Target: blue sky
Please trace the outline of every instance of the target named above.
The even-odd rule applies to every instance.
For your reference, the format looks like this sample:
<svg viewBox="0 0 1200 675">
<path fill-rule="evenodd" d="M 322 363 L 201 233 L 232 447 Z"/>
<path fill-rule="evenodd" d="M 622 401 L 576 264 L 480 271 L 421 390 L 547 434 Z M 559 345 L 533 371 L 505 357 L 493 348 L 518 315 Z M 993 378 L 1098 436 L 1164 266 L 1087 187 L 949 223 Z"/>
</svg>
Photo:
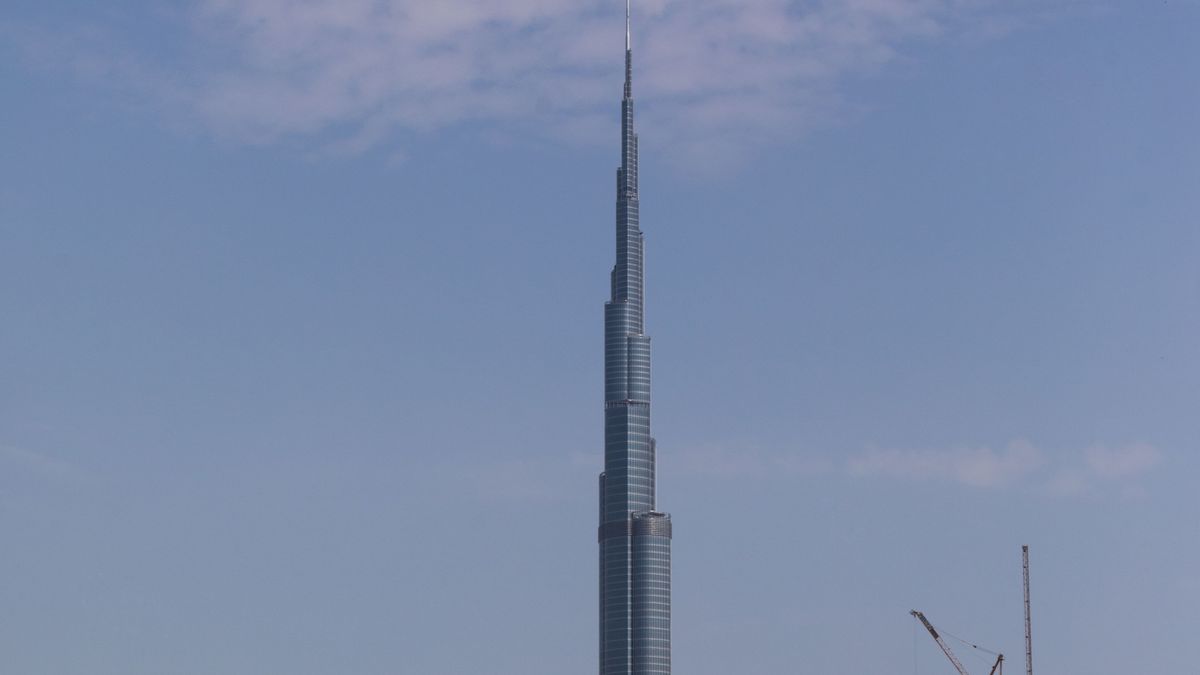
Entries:
<svg viewBox="0 0 1200 675">
<path fill-rule="evenodd" d="M 623 29 L 620 2 L 198 0 L 175 4 L 8 1 L 0 18 L 0 608 L 2 670 L 25 675 L 520 674 L 591 672 L 595 662 L 595 477 L 601 466 L 601 314 L 610 266 Z M 675 517 L 675 669 L 684 674 L 947 672 L 950 666 L 906 613 L 916 607 L 948 631 L 1021 661 L 1020 544 L 1033 547 L 1035 654 L 1040 672 L 1104 674 L 1186 672 L 1199 612 L 1200 275 L 1200 141 L 1196 2 L 645 0 L 634 8 L 644 224 L 648 241 L 648 329 L 653 337 L 661 506 Z M 959 648 L 972 673 L 988 666 Z"/>
</svg>

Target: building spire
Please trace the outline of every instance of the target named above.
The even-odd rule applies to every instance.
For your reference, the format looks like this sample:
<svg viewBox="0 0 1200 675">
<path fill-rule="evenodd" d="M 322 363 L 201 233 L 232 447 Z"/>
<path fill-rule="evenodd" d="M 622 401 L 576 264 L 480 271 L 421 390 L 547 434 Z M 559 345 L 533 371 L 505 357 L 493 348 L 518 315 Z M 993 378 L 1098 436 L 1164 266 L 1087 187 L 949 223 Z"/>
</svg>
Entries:
<svg viewBox="0 0 1200 675">
<path fill-rule="evenodd" d="M 626 25 L 626 50 L 627 52 L 631 51 L 631 0 L 627 0 Z"/>
<path fill-rule="evenodd" d="M 626 25 L 626 39 L 625 70 L 624 99 L 632 99 L 632 58 L 631 35 L 631 0 L 627 0 Z"/>
</svg>

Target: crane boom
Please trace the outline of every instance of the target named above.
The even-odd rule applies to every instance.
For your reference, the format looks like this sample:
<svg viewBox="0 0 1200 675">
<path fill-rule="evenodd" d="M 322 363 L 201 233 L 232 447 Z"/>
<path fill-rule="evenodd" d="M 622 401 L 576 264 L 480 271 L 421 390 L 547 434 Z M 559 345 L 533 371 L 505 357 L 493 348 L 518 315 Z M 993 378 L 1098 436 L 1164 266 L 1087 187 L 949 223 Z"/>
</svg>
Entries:
<svg viewBox="0 0 1200 675">
<path fill-rule="evenodd" d="M 919 620 L 929 632 L 935 641 L 954 666 L 960 675 L 969 675 L 965 668 L 957 658 L 949 647 L 942 639 L 934 627 L 928 621 L 923 613 L 913 609 L 910 614 Z"/>
</svg>

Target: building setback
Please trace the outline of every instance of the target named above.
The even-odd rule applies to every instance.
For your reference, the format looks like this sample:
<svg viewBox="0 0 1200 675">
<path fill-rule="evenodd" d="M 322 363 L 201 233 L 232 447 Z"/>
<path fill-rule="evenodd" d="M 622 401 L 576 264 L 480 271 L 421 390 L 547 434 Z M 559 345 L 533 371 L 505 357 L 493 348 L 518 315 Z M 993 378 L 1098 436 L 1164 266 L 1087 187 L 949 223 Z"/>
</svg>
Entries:
<svg viewBox="0 0 1200 675">
<path fill-rule="evenodd" d="M 656 510 L 656 447 L 650 431 L 650 339 L 644 331 L 644 238 L 639 226 L 638 165 L 638 138 L 634 129 L 634 104 L 632 94 L 632 58 L 629 5 L 627 0 L 624 96 L 622 102 L 622 158 L 617 174 L 616 226 L 616 261 L 611 274 L 611 298 L 605 305 L 605 465 L 599 481 L 599 671 L 601 675 L 662 675 L 671 673 L 671 516 Z"/>
</svg>

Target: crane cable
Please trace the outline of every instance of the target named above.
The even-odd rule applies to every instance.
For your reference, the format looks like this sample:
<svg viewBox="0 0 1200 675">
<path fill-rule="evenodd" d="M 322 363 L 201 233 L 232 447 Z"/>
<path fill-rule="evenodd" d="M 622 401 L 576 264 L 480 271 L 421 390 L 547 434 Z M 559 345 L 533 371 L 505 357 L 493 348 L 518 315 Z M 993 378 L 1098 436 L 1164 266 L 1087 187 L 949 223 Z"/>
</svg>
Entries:
<svg viewBox="0 0 1200 675">
<path fill-rule="evenodd" d="M 984 652 L 993 656 L 998 656 L 1001 654 L 987 649 L 956 636 L 948 632 L 943 629 L 939 628 L 939 633 L 950 637 L 974 649 Z"/>
<path fill-rule="evenodd" d="M 1001 656 L 1000 653 L 989 650 L 946 631 L 939 627 L 935 627 L 939 634 L 949 637 L 975 650 L 989 654 L 996 657 Z M 917 675 L 917 635 L 916 622 L 914 622 L 914 675 Z M 977 658 L 984 658 L 976 654 Z"/>
<path fill-rule="evenodd" d="M 999 653 L 989 650 L 969 641 L 963 639 L 940 628 L 938 628 L 939 633 L 955 640 L 975 650 L 989 654 L 996 657 L 1000 657 Z M 976 656 L 985 662 L 989 661 L 983 657 L 976 654 Z"/>
</svg>

